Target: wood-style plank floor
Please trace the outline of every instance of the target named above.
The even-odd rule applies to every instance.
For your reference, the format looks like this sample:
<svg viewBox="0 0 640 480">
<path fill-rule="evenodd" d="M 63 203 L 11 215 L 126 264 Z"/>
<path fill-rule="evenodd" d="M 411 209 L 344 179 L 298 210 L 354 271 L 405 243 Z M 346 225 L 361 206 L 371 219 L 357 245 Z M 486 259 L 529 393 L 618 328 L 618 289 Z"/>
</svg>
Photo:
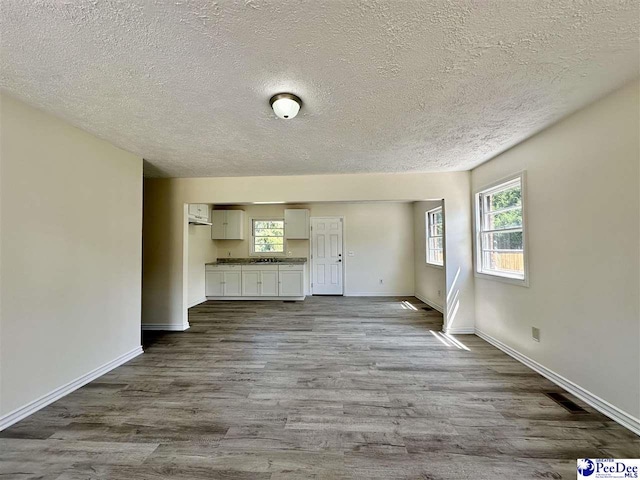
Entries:
<svg viewBox="0 0 640 480">
<path fill-rule="evenodd" d="M 263 302 L 208 302 L 190 310 L 191 329 L 186 332 L 157 334 L 145 337 L 146 353 L 0 433 L 0 479 L 251 479 L 576 479 L 576 457 L 640 457 L 640 438 L 588 407 L 586 415 L 572 415 L 544 395 L 544 391 L 560 391 L 556 386 L 472 334 L 456 337 L 467 349 L 446 343 L 434 333 L 441 329 L 442 317 L 414 298 L 374 298 L 310 297 L 303 303 Z"/>
</svg>

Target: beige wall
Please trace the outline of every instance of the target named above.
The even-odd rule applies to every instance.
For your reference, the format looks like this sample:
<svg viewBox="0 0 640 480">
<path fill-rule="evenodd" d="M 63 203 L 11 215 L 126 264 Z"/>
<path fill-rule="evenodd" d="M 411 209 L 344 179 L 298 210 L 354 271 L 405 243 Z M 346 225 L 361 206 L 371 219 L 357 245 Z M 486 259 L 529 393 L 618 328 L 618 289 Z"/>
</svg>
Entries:
<svg viewBox="0 0 640 480">
<path fill-rule="evenodd" d="M 211 227 L 202 225 L 188 225 L 188 307 L 192 306 L 206 300 L 205 293 L 205 269 L 204 265 L 208 262 L 215 261 L 217 254 L 216 242 L 211 239 Z"/>
<path fill-rule="evenodd" d="M 376 174 L 309 176 L 166 179 L 146 179 L 145 187 L 143 298 L 143 323 L 168 325 L 174 327 L 187 326 L 186 308 L 188 304 L 187 273 L 187 229 L 184 221 L 185 203 L 228 204 L 250 202 L 274 202 L 283 201 L 291 203 L 390 201 L 444 199 L 448 213 L 456 219 L 447 224 L 447 260 L 446 280 L 451 306 L 451 318 L 445 318 L 449 331 L 474 331 L 474 298 L 471 254 L 470 176 L 469 172 L 430 174 Z"/>
<path fill-rule="evenodd" d="M 444 268 L 426 263 L 426 212 L 443 205 L 443 201 L 430 201 L 428 202 L 416 202 L 413 207 L 414 225 L 415 265 L 415 295 L 430 305 L 443 313 L 446 305 L 445 298 L 446 287 L 445 272 Z"/>
<path fill-rule="evenodd" d="M 489 183 L 521 170 L 527 171 L 527 196 L 525 200 L 529 246 L 530 286 L 526 288 L 483 279 L 476 279 L 476 309 L 478 329 L 635 417 L 640 419 L 640 337 L 639 178 L 640 172 L 638 83 L 636 82 L 577 113 L 474 170 L 471 177 L 474 191 Z M 541 329 L 541 343 L 532 341 L 531 326 Z"/>
<path fill-rule="evenodd" d="M 1 373 L 0 414 L 4 415 L 123 355 L 140 348 L 140 337 L 142 160 L 59 120 L 6 96 L 1 96 L 0 156 L 2 175 L 0 182 L 0 253 L 1 257 L 0 314 L 0 369 Z"/>
<path fill-rule="evenodd" d="M 220 256 L 247 257 L 250 251 L 251 218 L 284 218 L 284 208 L 306 208 L 310 210 L 310 216 L 345 216 L 344 235 L 345 295 L 414 295 L 413 226 L 413 211 L 412 204 L 407 202 L 377 202 L 373 203 L 338 203 L 300 204 L 292 206 L 276 205 L 253 205 L 233 206 L 246 211 L 245 240 L 215 240 Z M 309 258 L 310 240 L 287 240 L 286 249 L 289 256 Z M 306 292 L 309 292 L 309 275 L 305 279 Z M 353 252 L 353 256 L 349 256 L 347 252 Z M 231 207 L 217 206 L 222 209 Z"/>
</svg>

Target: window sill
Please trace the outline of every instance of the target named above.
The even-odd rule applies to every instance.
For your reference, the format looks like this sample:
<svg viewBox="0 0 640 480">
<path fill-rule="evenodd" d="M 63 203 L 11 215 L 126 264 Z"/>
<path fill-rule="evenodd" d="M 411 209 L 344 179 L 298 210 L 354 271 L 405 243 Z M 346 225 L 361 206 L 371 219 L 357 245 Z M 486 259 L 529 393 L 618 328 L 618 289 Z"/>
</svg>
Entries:
<svg viewBox="0 0 640 480">
<path fill-rule="evenodd" d="M 444 269 L 444 265 L 436 264 L 428 262 L 425 262 L 425 265 L 429 267 L 431 267 L 442 270 Z"/>
<path fill-rule="evenodd" d="M 474 275 L 476 279 L 479 278 L 513 285 L 523 287 L 529 287 L 528 276 L 523 279 L 506 276 L 485 273 L 476 271 Z"/>
</svg>

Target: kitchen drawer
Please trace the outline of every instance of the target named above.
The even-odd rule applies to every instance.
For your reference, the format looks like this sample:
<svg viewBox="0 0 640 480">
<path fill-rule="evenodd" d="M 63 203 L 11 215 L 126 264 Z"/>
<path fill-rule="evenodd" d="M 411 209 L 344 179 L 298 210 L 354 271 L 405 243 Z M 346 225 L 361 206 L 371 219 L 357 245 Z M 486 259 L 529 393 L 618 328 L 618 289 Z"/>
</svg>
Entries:
<svg viewBox="0 0 640 480">
<path fill-rule="evenodd" d="M 242 265 L 242 271 L 275 271 L 279 270 L 277 265 L 265 264 L 251 264 L 247 265 Z"/>
<path fill-rule="evenodd" d="M 215 265 L 205 265 L 205 271 L 236 271 L 240 272 L 241 270 L 241 265 L 231 264 L 219 264 Z"/>
<path fill-rule="evenodd" d="M 281 271 L 303 271 L 305 265 L 301 264 L 285 264 L 283 265 L 278 265 L 278 269 Z"/>
</svg>

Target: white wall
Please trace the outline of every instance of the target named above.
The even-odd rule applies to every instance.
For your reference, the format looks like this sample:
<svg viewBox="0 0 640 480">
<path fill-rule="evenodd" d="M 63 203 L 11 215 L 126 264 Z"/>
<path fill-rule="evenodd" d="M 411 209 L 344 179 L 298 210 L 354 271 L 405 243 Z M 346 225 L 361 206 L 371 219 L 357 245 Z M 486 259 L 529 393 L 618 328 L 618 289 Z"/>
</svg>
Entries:
<svg viewBox="0 0 640 480">
<path fill-rule="evenodd" d="M 375 202 L 373 203 L 329 203 L 299 204 L 285 207 L 284 205 L 248 205 L 228 207 L 222 206 L 215 207 L 220 209 L 229 208 L 245 210 L 245 240 L 215 240 L 220 256 L 247 257 L 250 251 L 251 218 L 284 218 L 284 208 L 306 208 L 310 210 L 310 216 L 345 216 L 344 237 L 345 295 L 414 295 L 413 224 L 413 211 L 412 204 L 408 202 Z M 285 246 L 291 256 L 309 258 L 309 240 L 288 240 Z M 305 282 L 306 291 L 309 292 L 309 279 L 306 275 Z M 348 256 L 349 251 L 353 252 L 354 256 Z M 378 283 L 381 278 L 384 284 Z"/>
<path fill-rule="evenodd" d="M 426 263 L 426 212 L 443 205 L 443 201 L 429 201 L 427 202 L 415 202 L 413 206 L 414 225 L 415 265 L 415 294 L 424 301 L 441 312 L 443 312 L 446 305 L 445 299 L 446 283 L 445 272 L 444 267 L 437 266 Z"/>
<path fill-rule="evenodd" d="M 125 354 L 140 353 L 142 160 L 59 120 L 6 96 L 1 96 L 0 154 L 1 176 L 0 183 L 0 253 L 1 257 L 0 284 L 0 370 L 1 374 L 0 415 L 7 414 Z"/>
<path fill-rule="evenodd" d="M 640 286 L 639 187 L 640 165 L 639 140 L 639 84 L 636 82 L 579 112 L 472 171 L 472 183 L 474 191 L 489 183 L 521 170 L 526 170 L 528 195 L 525 199 L 529 247 L 530 284 L 529 288 L 476 278 L 476 295 L 477 328 L 638 419 L 640 415 L 640 317 L 639 298 Z M 541 328 L 541 342 L 537 343 L 531 339 L 531 326 Z"/>
<path fill-rule="evenodd" d="M 474 299 L 471 250 L 471 207 L 469 199 L 470 183 L 469 171 L 431 174 L 373 174 L 312 176 L 145 179 L 143 270 L 143 324 L 161 324 L 171 328 L 183 328 L 188 326 L 187 315 L 188 295 L 187 228 L 184 222 L 185 203 L 233 204 L 255 202 L 284 202 L 293 203 L 393 201 L 444 199 L 446 212 L 453 220 L 447 220 L 446 255 L 446 278 L 447 300 L 449 319 L 445 313 L 445 328 L 451 332 L 469 332 L 474 330 Z"/>
<path fill-rule="evenodd" d="M 205 293 L 205 264 L 216 260 L 217 256 L 217 251 L 216 244 L 211 238 L 211 227 L 202 225 L 188 225 L 188 305 L 192 306 L 206 300 Z"/>
</svg>

